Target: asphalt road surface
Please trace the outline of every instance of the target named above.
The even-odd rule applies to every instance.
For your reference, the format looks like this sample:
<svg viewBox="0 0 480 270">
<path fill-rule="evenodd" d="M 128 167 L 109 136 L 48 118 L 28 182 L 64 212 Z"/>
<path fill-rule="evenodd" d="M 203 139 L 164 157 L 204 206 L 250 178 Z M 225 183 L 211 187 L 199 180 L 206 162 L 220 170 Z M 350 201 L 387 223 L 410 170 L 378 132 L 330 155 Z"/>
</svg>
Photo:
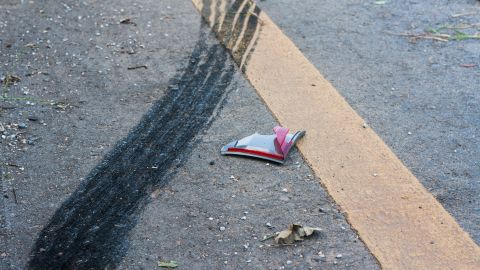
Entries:
<svg viewBox="0 0 480 270">
<path fill-rule="evenodd" d="M 6 1 L 0 3 L 0 78 L 12 74 L 20 79 L 16 84 L 3 83 L 0 105 L 0 151 L 2 196 L 0 222 L 0 265 L 6 269 L 90 268 L 155 269 L 160 260 L 176 260 L 184 269 L 379 269 L 378 264 L 297 152 L 293 151 L 285 167 L 260 161 L 219 156 L 219 149 L 226 143 L 255 132 L 270 133 L 275 121 L 230 57 L 204 23 L 189 0 L 141 1 Z M 430 40 L 421 37 L 427 28 L 454 35 L 453 26 L 466 33 L 478 31 L 480 8 L 478 1 L 385 1 L 344 1 L 303 1 L 296 3 L 265 0 L 258 3 L 385 141 L 476 242 L 480 243 L 480 182 L 479 104 L 480 44 L 478 39 Z M 260 238 L 287 227 L 292 222 L 323 228 L 321 234 L 294 246 L 278 247 Z"/>
<path fill-rule="evenodd" d="M 347 100 L 350 104 L 382 138 L 428 189 L 457 220 L 476 242 L 480 243 L 480 113 L 480 43 L 478 39 L 452 40 L 448 42 L 401 36 L 400 34 L 421 34 L 432 29 L 442 29 L 438 32 L 454 35 L 454 31 L 441 27 L 460 27 L 459 31 L 467 33 L 478 33 L 478 22 L 480 18 L 480 3 L 474 0 L 454 1 L 388 1 L 380 5 L 374 2 L 352 1 L 321 1 L 302 1 L 301 5 L 292 5 L 290 1 L 259 1 L 261 6 Z"/>
</svg>

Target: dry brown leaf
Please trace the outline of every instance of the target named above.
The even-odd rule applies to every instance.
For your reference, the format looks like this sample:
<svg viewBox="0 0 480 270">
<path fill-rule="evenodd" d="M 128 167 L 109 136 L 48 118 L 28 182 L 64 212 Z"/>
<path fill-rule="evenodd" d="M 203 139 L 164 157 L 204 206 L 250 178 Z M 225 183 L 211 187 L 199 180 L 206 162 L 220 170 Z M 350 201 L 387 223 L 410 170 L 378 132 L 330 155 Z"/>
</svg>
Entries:
<svg viewBox="0 0 480 270">
<path fill-rule="evenodd" d="M 303 225 L 295 224 L 291 224 L 288 229 L 280 232 L 275 239 L 275 243 L 282 245 L 288 245 L 292 244 L 297 241 L 301 241 L 304 240 L 304 237 L 307 237 L 318 231 L 322 231 L 321 230 L 320 228 L 306 227 L 301 226 Z"/>
</svg>

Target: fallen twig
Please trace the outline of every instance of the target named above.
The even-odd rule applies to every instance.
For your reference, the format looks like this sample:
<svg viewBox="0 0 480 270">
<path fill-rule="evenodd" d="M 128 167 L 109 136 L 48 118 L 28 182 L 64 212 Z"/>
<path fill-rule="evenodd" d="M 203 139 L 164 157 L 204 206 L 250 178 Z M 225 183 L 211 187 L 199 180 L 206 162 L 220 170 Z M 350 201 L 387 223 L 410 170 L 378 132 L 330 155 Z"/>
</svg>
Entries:
<svg viewBox="0 0 480 270">
<path fill-rule="evenodd" d="M 274 234 L 264 236 L 260 241 L 260 242 L 264 242 L 265 241 L 273 238 L 277 236 L 279 234 L 277 233 L 272 233 Z"/>
<path fill-rule="evenodd" d="M 478 13 L 474 11 L 470 12 L 469 12 L 454 14 L 453 14 L 450 16 L 454 18 L 459 17 L 472 15 L 476 15 Z"/>
<path fill-rule="evenodd" d="M 414 39 L 425 39 L 434 40 L 438 41 L 447 42 L 450 40 L 451 36 L 447 34 L 440 34 L 426 33 L 422 33 L 416 34 L 418 33 L 395 33 L 387 31 L 386 32 L 387 34 L 399 36 L 403 36 L 408 37 Z"/>
<path fill-rule="evenodd" d="M 12 191 L 14 199 L 15 204 L 18 204 L 17 197 L 16 193 L 15 188 L 12 188 Z"/>
<path fill-rule="evenodd" d="M 0 105 L 0 109 L 7 110 L 15 109 L 16 107 L 17 106 L 9 105 Z"/>
<path fill-rule="evenodd" d="M 128 70 L 132 70 L 142 68 L 147 69 L 149 68 L 145 65 L 141 65 L 137 66 L 127 67 Z"/>
<path fill-rule="evenodd" d="M 474 64 L 460 64 L 460 67 L 469 68 L 475 67 L 478 65 Z"/>
</svg>

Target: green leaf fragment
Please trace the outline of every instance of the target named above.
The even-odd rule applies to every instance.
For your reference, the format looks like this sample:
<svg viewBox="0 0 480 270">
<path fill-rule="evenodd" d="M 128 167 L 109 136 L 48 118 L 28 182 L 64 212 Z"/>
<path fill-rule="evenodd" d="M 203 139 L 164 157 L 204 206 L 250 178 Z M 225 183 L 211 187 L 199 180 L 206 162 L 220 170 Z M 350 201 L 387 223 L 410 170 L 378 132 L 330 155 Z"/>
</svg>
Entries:
<svg viewBox="0 0 480 270">
<path fill-rule="evenodd" d="M 159 267 L 168 268 L 174 268 L 178 267 L 178 265 L 177 261 L 159 261 L 158 264 Z"/>
</svg>

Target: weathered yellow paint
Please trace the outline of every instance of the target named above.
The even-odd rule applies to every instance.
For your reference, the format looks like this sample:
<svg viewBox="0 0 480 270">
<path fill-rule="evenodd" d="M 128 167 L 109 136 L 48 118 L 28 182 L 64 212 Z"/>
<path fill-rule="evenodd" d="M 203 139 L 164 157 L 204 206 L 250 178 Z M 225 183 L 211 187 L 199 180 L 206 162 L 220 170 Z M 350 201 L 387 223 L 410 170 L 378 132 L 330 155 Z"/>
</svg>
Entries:
<svg viewBox="0 0 480 270">
<path fill-rule="evenodd" d="M 363 127 L 364 120 L 355 112 L 338 92 L 318 71 L 272 21 L 263 11 L 260 15 L 261 30 L 256 33 L 256 43 L 245 69 L 245 75 L 268 107 L 281 124 L 295 130 L 307 130 L 307 136 L 299 142 L 298 148 L 324 186 L 346 214 L 348 220 L 384 269 L 480 269 L 480 249 L 441 205 L 420 183 L 373 130 Z M 201 9 L 202 0 L 192 0 L 197 8 Z"/>
</svg>

